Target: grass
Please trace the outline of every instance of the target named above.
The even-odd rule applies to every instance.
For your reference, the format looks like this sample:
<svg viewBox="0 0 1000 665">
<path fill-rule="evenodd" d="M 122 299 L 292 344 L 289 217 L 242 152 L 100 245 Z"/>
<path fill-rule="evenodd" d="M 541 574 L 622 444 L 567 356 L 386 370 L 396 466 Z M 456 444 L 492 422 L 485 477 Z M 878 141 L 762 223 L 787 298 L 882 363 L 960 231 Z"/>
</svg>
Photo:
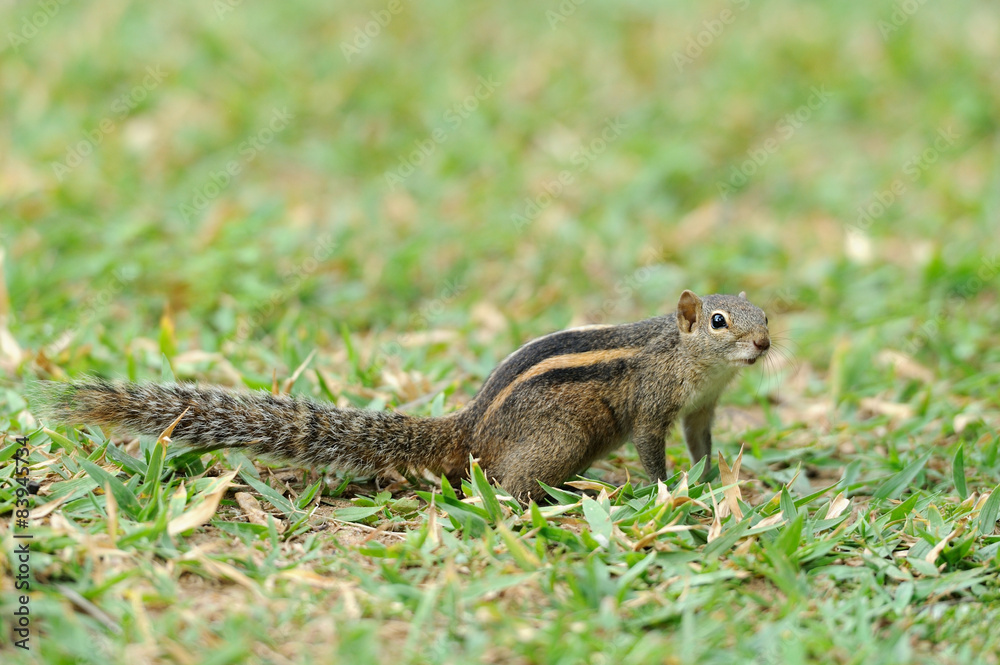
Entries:
<svg viewBox="0 0 1000 665">
<path fill-rule="evenodd" d="M 0 653 L 6 662 L 777 663 L 998 663 L 999 637 L 1000 319 L 997 14 L 987 2 L 901 5 L 864 3 L 720 2 L 682 7 L 648 3 L 381 3 L 260 7 L 234 2 L 139 5 L 103 0 L 82 4 L 21 3 L 0 8 L 6 35 L 0 46 L 0 432 L 0 589 Z M 671 311 L 683 287 L 703 293 L 745 291 L 766 310 L 786 353 L 767 368 L 746 371 L 726 395 L 714 438 L 730 466 L 742 451 L 739 482 L 684 483 L 687 460 L 677 432 L 667 442 L 676 476 L 661 487 L 649 485 L 631 445 L 593 467 L 579 487 L 554 489 L 551 505 L 524 509 L 504 499 L 474 468 L 462 488 L 419 477 L 383 486 L 324 470 L 258 465 L 233 452 L 194 457 L 163 443 L 112 438 L 97 430 L 41 429 L 24 394 L 29 380 L 93 374 L 144 379 L 176 378 L 286 390 L 340 403 L 432 414 L 460 408 L 501 358 L 528 339 L 572 324 L 628 321 Z M 30 435 L 31 501 L 31 652 L 14 648 L 14 435 Z"/>
</svg>

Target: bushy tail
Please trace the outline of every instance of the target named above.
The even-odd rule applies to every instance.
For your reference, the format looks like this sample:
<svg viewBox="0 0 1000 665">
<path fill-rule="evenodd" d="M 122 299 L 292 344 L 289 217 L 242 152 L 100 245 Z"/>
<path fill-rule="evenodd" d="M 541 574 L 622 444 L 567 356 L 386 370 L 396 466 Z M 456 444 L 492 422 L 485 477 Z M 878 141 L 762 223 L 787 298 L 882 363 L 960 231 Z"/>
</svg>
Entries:
<svg viewBox="0 0 1000 665">
<path fill-rule="evenodd" d="M 358 409 L 343 409 L 297 397 L 183 384 L 131 383 L 91 379 L 75 382 L 38 382 L 28 391 L 33 410 L 41 418 L 65 424 L 83 423 L 106 426 L 134 433 L 157 436 L 184 412 L 170 439 L 183 442 L 198 452 L 227 447 L 240 447 L 253 456 L 265 456 L 288 460 L 304 466 L 330 466 L 361 473 L 377 473 L 388 469 L 427 468 L 439 472 L 463 467 L 469 461 L 457 417 L 420 418 L 398 413 Z"/>
</svg>

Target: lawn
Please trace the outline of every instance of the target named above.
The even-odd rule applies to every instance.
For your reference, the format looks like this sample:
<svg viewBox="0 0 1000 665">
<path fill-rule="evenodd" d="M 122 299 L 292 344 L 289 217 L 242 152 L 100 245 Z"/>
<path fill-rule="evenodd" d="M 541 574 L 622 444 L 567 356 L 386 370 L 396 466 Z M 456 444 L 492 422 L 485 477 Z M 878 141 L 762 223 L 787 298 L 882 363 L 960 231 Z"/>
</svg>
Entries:
<svg viewBox="0 0 1000 665">
<path fill-rule="evenodd" d="M 992 3 L 725 1 L 694 3 L 370 1 L 358 3 L 128 2 L 39 0 L 0 6 L 0 643 L 4 663 L 570 663 L 1000 664 L 1000 95 L 1000 14 Z M 373 479 L 249 460 L 237 451 L 194 456 L 175 444 L 38 422 L 26 394 L 30 381 L 94 375 L 145 380 L 187 380 L 290 392 L 342 404 L 428 415 L 461 409 L 500 359 L 533 337 L 576 324 L 626 322 L 670 312 L 685 287 L 700 294 L 746 292 L 768 314 L 777 348 L 767 364 L 746 369 L 723 398 L 714 438 L 730 474 L 695 483 L 680 433 L 668 437 L 669 482 L 651 485 L 630 443 L 540 505 L 523 508 L 492 487 L 474 463 L 461 487 L 430 477 Z M 31 515 L 18 527 L 16 469 L 29 469 Z"/>
</svg>

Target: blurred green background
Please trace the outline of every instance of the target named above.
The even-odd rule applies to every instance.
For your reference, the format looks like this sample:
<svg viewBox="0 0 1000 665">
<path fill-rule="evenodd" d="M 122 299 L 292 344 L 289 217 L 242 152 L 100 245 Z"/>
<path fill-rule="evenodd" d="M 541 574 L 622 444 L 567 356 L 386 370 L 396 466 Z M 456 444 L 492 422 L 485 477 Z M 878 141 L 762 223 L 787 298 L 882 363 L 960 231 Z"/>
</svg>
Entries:
<svg viewBox="0 0 1000 665">
<path fill-rule="evenodd" d="M 490 313 L 507 321 L 482 346 L 499 358 L 527 338 L 574 322 L 631 320 L 672 310 L 680 290 L 747 292 L 791 329 L 797 357 L 825 367 L 839 336 L 873 337 L 872 344 L 935 350 L 955 370 L 997 360 L 998 109 L 1000 98 L 1000 16 L 988 1 L 906 6 L 858 2 L 579 3 L 287 3 L 269 8 L 222 0 L 214 3 L 18 3 L 3 9 L 0 187 L 7 325 L 23 350 L 34 352 L 59 341 L 56 356 L 70 371 L 124 372 L 121 353 L 136 336 L 158 337 L 161 315 L 169 308 L 180 349 L 224 350 L 239 363 L 250 341 L 291 362 L 305 348 L 338 346 L 341 326 L 353 332 L 458 328 L 466 345 Z M 940 316 L 936 334 L 921 334 L 921 325 Z"/>
</svg>

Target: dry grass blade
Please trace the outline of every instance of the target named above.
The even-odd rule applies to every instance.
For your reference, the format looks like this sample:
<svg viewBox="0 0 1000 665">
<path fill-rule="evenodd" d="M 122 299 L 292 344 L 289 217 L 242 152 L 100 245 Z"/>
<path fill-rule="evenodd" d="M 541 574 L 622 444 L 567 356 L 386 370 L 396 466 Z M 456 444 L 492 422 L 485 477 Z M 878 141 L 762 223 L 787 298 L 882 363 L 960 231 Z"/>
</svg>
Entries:
<svg viewBox="0 0 1000 665">
<path fill-rule="evenodd" d="M 48 502 L 32 510 L 30 514 L 32 520 L 40 519 L 47 516 L 64 503 L 72 498 L 72 494 L 67 494 Z"/>
<path fill-rule="evenodd" d="M 563 484 L 582 490 L 591 490 L 597 492 L 607 492 L 607 487 L 600 483 L 588 480 L 571 480 Z"/>
<path fill-rule="evenodd" d="M 318 351 L 314 348 L 302 362 L 294 371 L 290 377 L 286 380 L 282 387 L 282 392 L 286 394 L 289 393 L 294 384 L 311 362 Z"/>
<path fill-rule="evenodd" d="M 199 496 L 201 500 L 195 503 L 183 513 L 169 522 L 167 528 L 169 535 L 175 535 L 204 524 L 215 515 L 222 497 L 231 485 L 237 471 L 232 471 L 217 479 L 216 484 L 205 494 Z"/>
<path fill-rule="evenodd" d="M 711 487 L 710 484 L 708 488 L 712 498 L 713 519 L 708 532 L 707 541 L 710 543 L 721 535 L 721 511 L 716 500 L 714 493 L 711 493 Z"/>
<path fill-rule="evenodd" d="M 172 433 L 177 425 L 190 409 L 187 408 L 166 428 L 161 433 L 157 439 L 157 444 L 166 446 L 170 439 Z"/>
<path fill-rule="evenodd" d="M 117 543 L 118 519 L 118 505 L 111 489 L 110 483 L 106 483 L 104 488 L 106 500 L 107 524 L 107 530 L 112 543 Z"/>
<path fill-rule="evenodd" d="M 431 501 L 428 512 L 428 539 L 432 545 L 436 547 L 440 545 L 441 541 L 441 527 L 438 522 L 437 516 L 436 499 L 436 493 L 431 495 Z"/>
<path fill-rule="evenodd" d="M 743 514 L 738 502 L 743 498 L 738 483 L 739 470 L 742 462 L 743 446 L 742 446 L 731 469 L 720 451 L 718 454 L 721 482 L 725 486 L 730 486 L 725 491 L 725 500 L 720 510 L 722 519 L 731 513 L 737 521 L 742 520 Z"/>
<path fill-rule="evenodd" d="M 631 545 L 634 552 L 646 548 L 655 541 L 662 535 L 669 533 L 673 533 L 705 528 L 701 525 L 675 524 L 679 517 L 679 515 L 673 522 L 651 533 L 647 534 Z"/>
<path fill-rule="evenodd" d="M 786 521 L 783 512 L 779 511 L 779 512 L 764 519 L 759 522 L 755 525 L 755 528 L 768 527 L 773 525 L 782 523 Z"/>
<path fill-rule="evenodd" d="M 965 522 L 961 521 L 958 526 L 940 541 L 928 552 L 924 558 L 929 563 L 934 564 L 941 553 L 950 541 L 965 531 Z"/>
<path fill-rule="evenodd" d="M 689 484 L 688 473 L 686 472 L 682 472 L 680 481 L 674 491 L 674 495 L 679 495 L 686 496 L 689 490 Z"/>
<path fill-rule="evenodd" d="M 225 578 L 246 588 L 259 600 L 264 602 L 265 598 L 260 590 L 259 585 L 232 565 L 212 559 L 205 554 L 201 549 L 196 547 L 184 555 L 180 560 L 185 561 L 195 561 L 202 565 L 209 573 Z"/>
<path fill-rule="evenodd" d="M 116 634 L 121 634 L 123 629 L 106 613 L 90 601 L 73 589 L 64 584 L 56 584 L 56 587 L 63 596 L 79 609 L 92 617 L 102 624 L 110 631 Z"/>
</svg>

